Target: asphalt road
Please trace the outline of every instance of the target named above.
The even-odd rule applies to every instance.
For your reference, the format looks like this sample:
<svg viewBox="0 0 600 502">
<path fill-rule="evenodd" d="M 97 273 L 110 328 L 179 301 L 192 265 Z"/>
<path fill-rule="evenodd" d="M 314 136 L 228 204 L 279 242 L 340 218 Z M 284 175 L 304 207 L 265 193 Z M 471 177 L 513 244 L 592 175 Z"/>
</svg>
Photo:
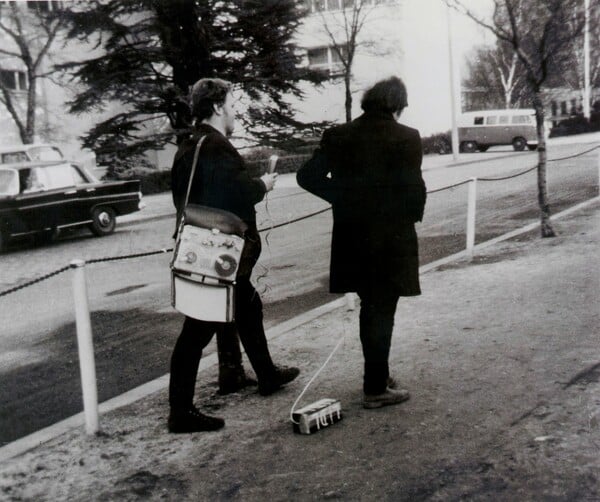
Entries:
<svg viewBox="0 0 600 502">
<path fill-rule="evenodd" d="M 82 410 L 69 271 L 0 299 L 0 446 Z M 102 401 L 168 372 L 169 355 L 181 325 L 181 318 L 169 305 L 169 256 L 162 254 L 149 257 L 100 263 L 86 267 L 96 354 L 99 397 Z M 255 281 L 265 303 L 266 324 L 270 326 L 333 298 L 327 292 L 327 280 L 331 215 L 327 213 L 263 233 L 264 246 Z M 92 258 L 116 256 L 170 247 L 173 222 L 171 217 L 118 228 L 114 235 L 99 240 L 83 232 L 74 233 L 49 246 L 33 248 L 26 245 L 18 247 L 2 257 L 0 264 L 0 291 L 61 267 L 74 258 Z M 533 173 L 497 182 L 478 181 L 477 241 L 483 241 L 537 219 L 536 180 Z M 419 227 L 422 265 L 464 248 L 467 186 L 461 186 L 429 195 L 425 219 Z M 554 212 L 596 195 L 598 183 L 597 151 L 583 156 L 549 164 L 549 192 Z M 526 154 L 453 168 L 434 168 L 426 172 L 428 187 L 434 189 L 476 176 L 483 177 L 501 177 L 517 173 L 535 163 L 535 154 Z M 326 207 L 322 201 L 291 186 L 277 191 L 259 210 L 260 226 L 267 227 Z M 587 148 L 573 145 L 555 149 L 554 157 L 562 157 Z"/>
</svg>

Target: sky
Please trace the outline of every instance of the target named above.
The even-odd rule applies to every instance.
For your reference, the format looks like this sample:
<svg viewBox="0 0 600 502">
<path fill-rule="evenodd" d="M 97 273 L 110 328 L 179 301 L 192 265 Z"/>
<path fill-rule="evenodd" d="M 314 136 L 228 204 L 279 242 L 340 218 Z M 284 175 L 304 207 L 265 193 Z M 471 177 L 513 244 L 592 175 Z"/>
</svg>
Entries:
<svg viewBox="0 0 600 502">
<path fill-rule="evenodd" d="M 409 105 L 402 118 L 402 122 L 417 128 L 425 135 L 450 129 L 451 122 L 450 79 L 450 71 L 448 41 L 448 10 L 442 0 L 406 0 L 403 17 L 408 24 L 403 42 L 405 49 L 404 79 L 409 92 Z M 455 67 L 459 69 L 457 79 L 463 78 L 465 58 L 475 46 L 494 43 L 494 37 L 486 30 L 467 17 L 454 11 L 450 11 Z M 466 4 L 482 13 L 491 12 L 489 0 L 472 0 Z"/>
</svg>

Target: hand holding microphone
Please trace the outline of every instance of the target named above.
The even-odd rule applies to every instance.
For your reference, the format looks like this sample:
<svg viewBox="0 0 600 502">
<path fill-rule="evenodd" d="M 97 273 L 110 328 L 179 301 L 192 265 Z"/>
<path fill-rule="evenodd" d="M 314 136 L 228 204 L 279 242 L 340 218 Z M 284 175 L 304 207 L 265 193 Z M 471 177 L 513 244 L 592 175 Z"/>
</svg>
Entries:
<svg viewBox="0 0 600 502">
<path fill-rule="evenodd" d="M 278 156 L 273 154 L 269 159 L 268 169 L 266 173 L 260 178 L 262 180 L 266 187 L 267 192 L 273 189 L 278 176 L 278 173 L 275 172 L 276 162 L 277 164 Z"/>
</svg>

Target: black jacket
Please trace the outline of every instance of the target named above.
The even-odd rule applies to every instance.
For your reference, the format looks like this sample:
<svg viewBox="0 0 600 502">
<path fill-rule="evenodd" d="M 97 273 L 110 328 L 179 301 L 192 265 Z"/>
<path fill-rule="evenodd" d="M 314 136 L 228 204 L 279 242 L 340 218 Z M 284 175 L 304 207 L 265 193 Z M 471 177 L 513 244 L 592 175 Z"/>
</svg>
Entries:
<svg viewBox="0 0 600 502">
<path fill-rule="evenodd" d="M 250 177 L 242 158 L 234 147 L 224 135 L 209 125 L 200 124 L 192 137 L 182 142 L 176 152 L 171 173 L 173 201 L 177 210 L 177 225 L 181 216 L 192 167 L 196 145 L 200 137 L 205 136 L 200 152 L 188 202 L 225 210 L 235 214 L 247 223 L 249 228 L 246 234 L 246 243 L 238 275 L 249 275 L 252 267 L 258 259 L 261 249 L 260 239 L 256 226 L 256 215 L 255 204 L 261 201 L 266 193 L 266 185 L 259 179 Z"/>
<path fill-rule="evenodd" d="M 375 286 L 384 279 L 397 287 L 400 295 L 407 296 L 420 294 L 418 271 L 418 244 L 413 222 L 422 220 L 426 196 L 426 188 L 421 174 L 422 146 L 418 131 L 397 123 L 391 114 L 366 113 L 350 123 L 331 128 L 324 133 L 320 145 L 311 158 L 296 174 L 299 185 L 332 204 L 334 222 L 331 255 L 330 286 L 331 292 L 347 292 Z"/>
</svg>

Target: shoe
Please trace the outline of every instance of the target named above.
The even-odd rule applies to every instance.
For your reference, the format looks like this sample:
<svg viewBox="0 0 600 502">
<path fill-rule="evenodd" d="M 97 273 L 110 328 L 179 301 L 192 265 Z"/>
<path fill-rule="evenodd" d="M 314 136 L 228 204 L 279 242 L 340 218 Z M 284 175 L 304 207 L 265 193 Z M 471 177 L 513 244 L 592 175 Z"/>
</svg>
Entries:
<svg viewBox="0 0 600 502">
<path fill-rule="evenodd" d="M 286 384 L 294 380 L 299 375 L 300 371 L 297 367 L 276 367 L 274 375 L 267 380 L 259 381 L 258 386 L 258 391 L 260 395 L 267 396 L 272 394 Z"/>
<path fill-rule="evenodd" d="M 201 412 L 195 407 L 185 410 L 171 410 L 168 420 L 168 428 L 170 433 L 188 433 L 206 431 L 214 431 L 222 428 L 225 424 L 223 419 L 206 415 Z"/>
<path fill-rule="evenodd" d="M 220 381 L 219 384 L 219 388 L 217 392 L 220 395 L 225 395 L 235 393 L 249 386 L 255 386 L 259 383 L 255 379 L 243 376 L 235 379 L 236 380 Z"/>
<path fill-rule="evenodd" d="M 364 394 L 363 405 L 364 408 L 369 409 L 379 408 L 385 406 L 399 404 L 409 399 L 410 395 L 408 391 L 403 389 L 398 390 L 392 389 L 388 387 L 383 393 L 375 395 Z"/>
</svg>

